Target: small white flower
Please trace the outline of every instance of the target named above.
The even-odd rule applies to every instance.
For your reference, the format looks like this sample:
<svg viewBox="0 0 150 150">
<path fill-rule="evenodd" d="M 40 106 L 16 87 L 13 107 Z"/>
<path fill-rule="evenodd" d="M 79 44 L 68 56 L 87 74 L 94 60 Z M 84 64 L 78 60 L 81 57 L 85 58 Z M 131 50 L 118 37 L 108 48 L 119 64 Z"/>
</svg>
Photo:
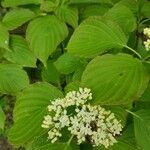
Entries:
<svg viewBox="0 0 150 150">
<path fill-rule="evenodd" d="M 69 126 L 70 122 L 69 117 L 65 114 L 63 115 L 59 118 L 60 126 L 62 128 L 66 126 Z"/>
<path fill-rule="evenodd" d="M 55 143 L 56 142 L 58 138 L 56 137 L 50 141 L 52 142 L 50 143 Z"/>
<path fill-rule="evenodd" d="M 147 41 L 144 41 L 144 44 L 147 51 L 149 51 L 150 49 L 150 39 L 147 39 Z"/>
<path fill-rule="evenodd" d="M 145 34 L 149 39 L 150 37 L 150 28 L 145 28 L 143 34 L 144 32 L 144 36 Z"/>
<path fill-rule="evenodd" d="M 45 115 L 42 126 L 44 128 L 49 128 L 52 123 L 53 125 L 52 118 L 50 115 L 47 115 L 46 117 Z"/>
<path fill-rule="evenodd" d="M 144 34 L 145 35 L 146 35 L 148 39 L 146 40 L 148 41 L 144 41 L 145 48 L 148 52 L 150 49 L 150 28 L 145 28 L 143 32 Z"/>
<path fill-rule="evenodd" d="M 49 125 L 42 124 L 41 127 L 44 128 L 49 128 Z"/>
</svg>

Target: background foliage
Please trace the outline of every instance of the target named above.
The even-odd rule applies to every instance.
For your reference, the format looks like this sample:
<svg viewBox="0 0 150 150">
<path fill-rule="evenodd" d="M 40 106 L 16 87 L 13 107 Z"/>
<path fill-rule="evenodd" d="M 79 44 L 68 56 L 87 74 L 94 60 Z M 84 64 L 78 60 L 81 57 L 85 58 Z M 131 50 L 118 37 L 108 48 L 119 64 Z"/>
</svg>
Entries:
<svg viewBox="0 0 150 150">
<path fill-rule="evenodd" d="M 58 97 L 62 97 L 66 92 L 77 89 L 80 87 L 87 87 L 91 89 L 93 94 L 94 99 L 91 103 L 94 105 L 99 104 L 115 113 L 118 118 L 122 121 L 124 128 L 122 135 L 117 137 L 118 142 L 108 149 L 113 150 L 149 150 L 150 144 L 150 86 L 149 82 L 150 72 L 150 51 L 146 51 L 143 43 L 146 37 L 143 34 L 143 29 L 150 26 L 150 1 L 146 0 L 1 0 L 0 13 L 0 138 L 9 142 L 14 147 L 11 149 L 42 150 L 88 150 L 104 150 L 104 147 L 93 147 L 89 144 L 85 143 L 79 146 L 75 144 L 73 139 L 70 144 L 67 133 L 65 133 L 65 138 L 60 140 L 58 143 L 52 144 L 47 140 L 47 136 L 41 126 L 45 112 L 50 100 Z"/>
</svg>

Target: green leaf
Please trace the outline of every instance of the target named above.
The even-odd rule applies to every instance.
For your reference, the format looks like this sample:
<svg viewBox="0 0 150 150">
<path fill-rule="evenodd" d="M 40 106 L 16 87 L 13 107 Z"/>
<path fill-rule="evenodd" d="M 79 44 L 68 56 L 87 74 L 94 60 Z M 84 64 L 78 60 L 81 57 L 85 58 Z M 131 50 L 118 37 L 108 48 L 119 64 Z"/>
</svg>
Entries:
<svg viewBox="0 0 150 150">
<path fill-rule="evenodd" d="M 140 110 L 136 112 L 136 115 L 139 117 L 134 117 L 134 126 L 136 141 L 138 145 L 138 146 L 142 148 L 142 150 L 149 150 L 150 144 L 150 111 L 148 110 Z"/>
<path fill-rule="evenodd" d="M 71 147 L 66 145 L 66 143 L 61 143 L 51 144 L 49 141 L 49 144 L 46 144 L 38 147 L 36 146 L 38 148 L 34 148 L 30 150 L 61 150 L 59 149 L 64 150 L 72 150 L 72 148 Z"/>
<path fill-rule="evenodd" d="M 143 16 L 143 17 L 150 18 L 150 2 L 149 1 L 145 1 L 147 2 L 144 2 L 144 4 L 141 10 L 141 12 Z"/>
<path fill-rule="evenodd" d="M 42 3 L 40 7 L 41 10 L 45 12 L 51 12 L 55 11 L 55 10 L 57 6 L 54 2 L 47 0 L 46 1 L 42 1 Z"/>
<path fill-rule="evenodd" d="M 133 14 L 131 10 L 127 7 L 125 5 L 119 4 L 117 4 L 109 10 L 104 16 L 107 18 L 105 19 L 110 19 L 117 23 L 123 30 L 126 33 L 133 32 L 131 31 L 135 30 L 136 26 L 136 19 Z"/>
<path fill-rule="evenodd" d="M 54 12 L 59 19 L 68 24 L 74 28 L 76 28 L 78 25 L 78 10 L 77 8 L 73 6 L 69 6 L 66 2 L 62 2 L 59 6 L 57 3 L 57 0 L 55 3 L 51 1 L 43 1 L 40 8 L 42 11 L 49 12 Z"/>
<path fill-rule="evenodd" d="M 14 9 L 6 13 L 6 14 L 3 18 L 2 22 L 5 27 L 9 30 L 13 30 L 18 27 L 22 25 L 31 19 L 35 16 L 33 12 L 28 9 L 18 8 L 20 9 Z"/>
<path fill-rule="evenodd" d="M 148 109 L 149 111 L 150 107 L 150 101 L 142 101 L 138 100 L 140 101 L 136 101 L 135 106 L 136 106 L 134 110 L 138 111 L 136 110 L 146 109 L 144 110 Z"/>
<path fill-rule="evenodd" d="M 66 53 L 62 55 L 61 55 L 54 64 L 55 64 L 56 69 L 61 73 L 64 74 L 69 74 L 75 71 L 77 67 L 79 64 L 79 58 L 78 58 L 67 53 Z"/>
<path fill-rule="evenodd" d="M 74 81 L 81 81 L 81 78 L 83 73 L 85 69 L 85 66 L 79 66 L 74 73 L 72 79 Z"/>
<path fill-rule="evenodd" d="M 80 149 L 83 150 L 93 150 L 93 146 L 91 144 L 87 143 L 82 143 L 84 144 L 80 144 Z"/>
<path fill-rule="evenodd" d="M 111 0 L 112 3 L 115 4 L 119 2 L 121 0 Z"/>
<path fill-rule="evenodd" d="M 64 150 L 72 150 L 72 148 L 71 147 L 66 145 L 66 143 L 57 143 L 53 144 L 49 141 L 48 141 L 47 140 L 48 139 L 44 139 L 46 140 L 43 142 L 40 143 L 34 143 L 34 145 L 30 148 L 26 150 L 61 150 L 59 149 Z M 47 143 L 44 144 L 44 142 L 46 141 L 47 141 L 48 142 Z M 40 145 L 35 145 L 38 144 Z"/>
<path fill-rule="evenodd" d="M 123 131 L 122 134 L 118 139 L 120 141 L 124 141 L 126 143 L 130 143 L 130 145 L 138 146 L 136 145 L 135 136 L 134 129 L 134 125 L 133 121 L 132 124 L 130 120 L 130 123 L 126 124 L 126 126 Z"/>
<path fill-rule="evenodd" d="M 111 0 L 70 0 L 70 4 L 96 4 L 103 3 L 107 3 L 111 4 Z"/>
<path fill-rule="evenodd" d="M 5 0 L 2 2 L 2 6 L 5 7 L 13 7 L 21 5 L 34 4 L 40 4 L 41 2 L 41 0 Z"/>
<path fill-rule="evenodd" d="M 81 78 L 84 71 L 88 63 L 87 61 L 82 59 L 82 60 L 81 64 L 77 67 L 73 75 L 72 80 L 75 81 L 81 81 Z"/>
<path fill-rule="evenodd" d="M 0 105 L 0 129 L 3 130 L 4 129 L 5 121 L 6 118 L 4 113 Z"/>
<path fill-rule="evenodd" d="M 41 74 L 42 76 L 42 80 L 50 83 L 57 83 L 58 84 L 60 80 L 60 75 L 53 63 L 52 61 L 48 61 L 47 64 L 47 68 L 43 67 L 42 70 Z"/>
<path fill-rule="evenodd" d="M 79 26 L 75 31 L 70 40 L 67 48 L 69 53 L 80 56 L 81 57 L 93 57 L 97 55 L 102 53 L 111 48 L 121 48 L 125 45 L 126 45 L 127 40 L 124 33 L 122 31 L 116 24 L 110 21 L 102 19 L 101 17 L 91 17 L 87 19 L 82 23 Z"/>
<path fill-rule="evenodd" d="M 103 5 L 99 4 L 101 5 L 95 4 L 94 5 L 90 5 L 86 7 L 83 9 L 81 9 L 80 16 L 81 20 L 83 20 L 91 16 L 102 16 L 103 15 L 109 10 L 110 6 L 106 5 Z"/>
<path fill-rule="evenodd" d="M 70 6 L 63 4 L 65 5 L 62 5 L 56 9 L 56 12 L 55 12 L 59 19 L 60 19 L 68 24 L 74 28 L 76 28 L 78 25 L 78 9 L 76 7 Z"/>
<path fill-rule="evenodd" d="M 138 150 L 138 148 L 137 148 L 133 145 L 132 145 L 129 143 L 127 143 L 123 141 L 118 141 L 117 143 L 110 147 L 109 146 L 109 150 Z M 96 147 L 92 150 L 107 150 L 107 149 L 100 147 Z"/>
<path fill-rule="evenodd" d="M 149 75 L 145 67 L 142 63 L 141 61 L 136 58 L 134 58 L 130 55 L 126 54 L 121 54 L 121 53 L 117 55 L 114 55 L 108 54 L 101 56 L 99 56 L 93 59 L 87 66 L 83 74 L 82 78 L 82 82 L 84 85 L 92 90 L 94 99 L 93 103 L 96 103 L 108 105 L 122 105 L 130 103 L 135 100 L 139 98 L 142 95 L 146 88 L 148 84 L 149 79 Z"/>
<path fill-rule="evenodd" d="M 5 58 L 11 62 L 18 64 L 24 67 L 36 67 L 36 59 L 35 57 L 30 50 L 27 43 L 24 38 L 18 35 L 13 35 L 12 37 L 11 35 L 10 44 L 10 49 L 13 51 L 7 51 L 4 56 L 5 56 Z"/>
<path fill-rule="evenodd" d="M 20 66 L 11 64 L 0 64 L 0 92 L 5 93 L 12 94 L 16 94 L 14 93 L 18 92 L 23 89 L 29 85 L 29 80 L 27 74 Z"/>
<path fill-rule="evenodd" d="M 83 87 L 80 82 L 71 82 L 65 86 L 65 93 L 67 93 L 71 91 L 78 91 L 80 87 Z"/>
<path fill-rule="evenodd" d="M 87 3 L 100 3 L 101 0 L 70 0 L 70 3 L 73 4 Z"/>
<path fill-rule="evenodd" d="M 137 16 L 138 6 L 138 1 L 136 0 L 131 0 L 133 1 L 129 0 L 122 0 L 118 2 L 119 6 L 121 3 L 121 5 L 125 5 L 127 7 L 133 12 L 135 16 Z"/>
<path fill-rule="evenodd" d="M 145 102 L 150 102 L 150 83 L 149 83 L 147 88 L 144 92 L 142 96 L 140 97 L 140 101 Z"/>
<path fill-rule="evenodd" d="M 66 25 L 60 21 L 57 17 L 48 15 L 48 16 L 39 17 L 39 18 L 32 20 L 28 26 L 27 30 L 26 37 L 30 45 L 31 49 L 37 58 L 41 60 L 45 66 L 46 64 L 46 62 L 50 54 L 52 54 L 60 43 L 65 39 L 68 33 L 68 31 Z"/>
<path fill-rule="evenodd" d="M 59 149 L 64 150 L 79 150 L 79 146 L 75 143 L 70 141 L 70 138 L 68 141 L 64 142 L 56 142 L 52 144 L 47 138 L 47 135 L 45 134 L 43 135 L 42 135 L 34 139 L 26 148 L 26 150 L 61 150 Z"/>
<path fill-rule="evenodd" d="M 0 24 L 0 48 L 3 48 L 8 49 L 9 41 L 9 34 L 5 27 Z"/>
<path fill-rule="evenodd" d="M 9 134 L 9 141 L 13 144 L 17 145 L 21 145 L 32 140 L 37 136 L 45 132 L 44 129 L 43 130 L 41 126 L 43 119 L 43 118 L 47 110 L 48 109 L 46 109 L 50 102 L 50 100 L 54 100 L 55 98 L 62 97 L 63 95 L 58 89 L 51 85 L 47 83 L 36 83 L 32 85 L 31 85 L 23 91 L 23 93 L 19 96 L 18 96 L 16 104 L 14 110 L 14 115 L 13 113 L 15 123 L 14 124 L 12 128 L 10 129 Z"/>
<path fill-rule="evenodd" d="M 2 48 L 0 48 L 0 62 L 3 61 L 4 53 L 5 55 L 6 50 Z"/>
</svg>

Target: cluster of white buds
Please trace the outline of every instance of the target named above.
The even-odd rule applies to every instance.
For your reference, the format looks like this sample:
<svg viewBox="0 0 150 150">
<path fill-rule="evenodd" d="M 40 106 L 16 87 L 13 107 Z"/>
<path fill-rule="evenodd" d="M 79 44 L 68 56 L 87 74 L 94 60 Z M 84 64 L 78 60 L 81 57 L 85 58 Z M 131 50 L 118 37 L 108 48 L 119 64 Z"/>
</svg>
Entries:
<svg viewBox="0 0 150 150">
<path fill-rule="evenodd" d="M 115 118 L 114 114 L 109 111 L 107 111 L 99 105 L 93 106 L 86 102 L 92 99 L 92 94 L 90 89 L 84 88 L 79 88 L 79 91 L 74 91 L 67 93 L 66 97 L 59 99 L 61 98 L 56 99 L 53 101 L 51 103 L 48 107 L 48 115 L 45 116 L 43 122 L 42 127 L 50 129 L 48 132 L 48 139 L 50 139 L 52 143 L 53 143 L 58 140 L 58 138 L 62 136 L 61 131 L 63 128 L 67 128 L 67 129 L 73 136 L 77 138 L 78 145 L 79 144 L 80 144 L 87 141 L 91 143 L 93 146 L 97 146 L 104 145 L 106 149 L 107 148 L 117 142 L 115 138 L 116 135 L 119 135 L 122 130 L 122 126 L 120 122 Z"/>
<path fill-rule="evenodd" d="M 149 39 L 150 37 L 150 28 L 145 28 L 143 34 L 144 32 L 144 36 L 145 34 Z"/>
<path fill-rule="evenodd" d="M 150 49 L 150 28 L 145 28 L 143 34 L 144 32 L 144 35 L 148 38 L 147 41 L 144 41 L 144 44 L 147 51 L 149 51 Z"/>
</svg>

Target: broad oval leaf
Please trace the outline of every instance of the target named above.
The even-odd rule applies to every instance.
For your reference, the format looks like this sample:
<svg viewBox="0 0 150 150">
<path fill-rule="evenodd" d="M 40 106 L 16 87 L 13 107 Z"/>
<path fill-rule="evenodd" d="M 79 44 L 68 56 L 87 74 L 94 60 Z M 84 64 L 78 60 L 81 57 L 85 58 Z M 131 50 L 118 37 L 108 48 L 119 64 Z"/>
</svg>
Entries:
<svg viewBox="0 0 150 150">
<path fill-rule="evenodd" d="M 112 4 L 111 1 L 112 0 L 70 0 L 70 2 L 68 3 L 73 4 L 79 4 L 77 5 L 82 4 L 96 4 L 105 3 Z"/>
<path fill-rule="evenodd" d="M 65 86 L 65 92 L 66 94 L 71 91 L 78 91 L 80 87 L 83 87 L 80 82 L 76 81 L 78 82 L 71 82 Z"/>
<path fill-rule="evenodd" d="M 47 1 L 42 1 L 40 8 L 40 10 L 42 10 L 44 12 L 54 12 L 57 6 L 56 3 L 58 2 L 54 3 L 53 1 L 45 0 Z"/>
<path fill-rule="evenodd" d="M 141 12 L 143 16 L 143 17 L 150 18 L 150 1 L 145 1 L 145 2 L 141 10 Z"/>
<path fill-rule="evenodd" d="M 9 41 L 9 34 L 6 28 L 1 24 L 0 25 L 0 48 L 3 48 L 8 49 Z"/>
<path fill-rule="evenodd" d="M 118 2 L 119 6 L 121 3 L 121 5 L 125 5 L 127 7 L 132 11 L 135 16 L 137 16 L 137 13 L 139 8 L 137 7 L 139 7 L 138 4 L 140 1 L 139 2 L 136 0 L 131 0 L 133 1 L 129 0 L 122 0 Z M 143 2 L 144 2 L 144 1 L 143 0 Z"/>
<path fill-rule="evenodd" d="M 115 4 L 119 2 L 121 0 L 111 0 L 112 3 Z"/>
<path fill-rule="evenodd" d="M 67 53 L 66 53 L 62 55 L 56 60 L 56 62 L 54 64 L 56 68 L 60 73 L 65 74 L 69 74 L 75 71 L 77 68 L 79 64 L 79 58 L 71 55 Z"/>
<path fill-rule="evenodd" d="M 147 88 L 144 92 L 142 96 L 141 96 L 139 100 L 141 101 L 139 102 L 150 102 L 150 83 L 149 83 Z"/>
<path fill-rule="evenodd" d="M 48 142 L 46 138 L 45 140 L 44 138 L 45 141 L 44 142 L 42 140 L 41 143 L 33 143 L 35 144 L 31 146 L 33 147 L 30 147 L 26 150 L 61 150 L 59 149 L 64 150 L 73 150 L 69 144 L 68 146 L 67 143 L 56 143 L 52 144 L 49 140 Z M 46 140 L 47 141 L 47 143 L 44 143 Z M 74 150 L 78 150 L 76 149 L 75 149 Z M 36 145 L 37 144 L 39 145 Z"/>
<path fill-rule="evenodd" d="M 114 144 L 114 145 L 109 147 L 109 150 L 140 150 L 136 147 L 134 146 L 136 145 L 133 145 L 129 143 L 128 143 L 125 141 L 118 141 L 118 142 Z M 104 148 L 100 147 L 96 147 L 92 150 L 107 150 Z"/>
<path fill-rule="evenodd" d="M 40 4 L 42 0 L 5 0 L 2 2 L 2 6 L 5 7 L 15 7 L 21 5 L 34 4 Z"/>
<path fill-rule="evenodd" d="M 100 17 L 91 17 L 87 19 L 82 23 L 79 26 L 75 31 L 70 40 L 67 48 L 69 53 L 83 57 L 93 57 L 111 48 L 121 48 L 125 45 L 126 45 L 127 40 L 124 33 L 122 31 L 116 24 L 110 21 L 102 20 L 102 18 Z"/>
<path fill-rule="evenodd" d="M 72 79 L 74 82 L 79 81 L 81 81 L 81 78 L 86 66 L 80 65 L 76 70 L 73 75 Z"/>
<path fill-rule="evenodd" d="M 136 19 L 132 12 L 129 8 L 124 5 L 120 4 L 118 4 L 116 5 L 109 10 L 104 16 L 107 18 L 105 19 L 110 19 L 117 23 L 123 30 L 126 33 L 132 32 L 136 27 Z"/>
<path fill-rule="evenodd" d="M 58 84 L 60 80 L 60 74 L 54 65 L 52 61 L 48 61 L 47 64 L 47 68 L 43 67 L 42 70 L 41 74 L 42 78 L 42 80 L 50 83 L 54 83 Z"/>
<path fill-rule="evenodd" d="M 47 15 L 49 16 L 38 17 L 40 18 L 35 19 L 29 23 L 27 30 L 26 37 L 30 45 L 30 47 L 33 52 L 38 59 L 40 59 L 46 66 L 46 62 L 49 56 L 66 37 L 68 33 L 68 31 L 66 25 L 54 16 L 52 15 L 53 16 Z"/>
<path fill-rule="evenodd" d="M 78 9 L 76 7 L 70 6 L 63 4 L 65 5 L 62 5 L 56 9 L 56 13 L 55 11 L 56 14 L 59 18 L 60 19 L 68 24 L 74 28 L 76 28 L 78 25 Z"/>
<path fill-rule="evenodd" d="M 108 54 L 101 56 L 99 56 L 92 60 L 87 66 L 83 74 L 82 78 L 82 82 L 84 85 L 92 90 L 94 99 L 93 103 L 97 103 L 101 104 L 112 105 L 127 104 L 135 100 L 140 97 L 146 88 L 148 84 L 149 79 L 149 75 L 145 67 L 142 63 L 141 61 L 136 58 L 134 58 L 130 55 L 126 54 L 121 54 L 115 55 Z"/>
<path fill-rule="evenodd" d="M 31 85 L 23 91 L 21 95 L 19 96 L 18 96 L 16 104 L 14 110 L 14 122 L 15 122 L 12 128 L 10 129 L 9 134 L 9 141 L 13 144 L 17 145 L 21 145 L 34 139 L 35 137 L 40 135 L 44 130 L 41 126 L 43 119 L 44 116 L 47 110 L 48 109 L 46 109 L 50 102 L 50 100 L 54 100 L 55 98 L 62 97 L 63 95 L 57 88 L 47 83 L 36 83 L 32 85 Z"/>
<path fill-rule="evenodd" d="M 28 9 L 24 9 L 22 8 L 20 9 L 15 9 L 8 12 L 6 14 L 3 18 L 2 22 L 3 24 L 8 30 L 12 30 L 20 26 L 31 19 L 35 16 L 33 12 Z"/>
<path fill-rule="evenodd" d="M 16 94 L 14 93 L 18 92 L 23 89 L 29 85 L 29 80 L 27 74 L 24 70 L 21 69 L 23 68 L 17 65 L 9 64 L 0 64 L 0 91 L 1 93 Z"/>
<path fill-rule="evenodd" d="M 53 145 L 47 138 L 47 134 L 43 134 L 45 135 L 41 135 L 36 138 L 28 145 L 27 144 L 26 150 L 61 150 L 59 149 L 64 150 L 78 150 L 80 149 L 78 145 L 74 142 L 70 142 L 68 138 L 68 141 L 62 142 L 63 141 L 53 143 Z"/>
<path fill-rule="evenodd" d="M 124 141 L 126 143 L 130 143 L 128 144 L 133 145 L 137 147 L 136 141 L 135 138 L 134 125 L 133 121 L 132 123 L 126 124 L 126 126 L 123 131 L 122 134 L 118 139 L 120 141 Z"/>
<path fill-rule="evenodd" d="M 105 14 L 110 8 L 110 6 L 108 5 L 103 5 L 99 4 L 101 5 L 96 4 L 94 5 L 90 5 L 84 8 L 83 10 L 81 9 L 80 15 L 80 19 L 83 20 L 91 16 L 101 16 Z"/>
<path fill-rule="evenodd" d="M 6 51 L 5 49 L 1 48 L 0 49 L 0 62 L 4 61 L 3 60 L 4 55 Z"/>
<path fill-rule="evenodd" d="M 26 41 L 24 38 L 18 35 L 12 35 L 10 39 L 10 47 L 11 51 L 9 51 L 5 52 L 5 53 L 4 57 L 9 61 L 20 65 L 24 67 L 36 67 L 36 59 L 35 57 L 30 50 Z"/>
<path fill-rule="evenodd" d="M 88 63 L 88 61 L 83 59 L 82 58 L 82 63 L 81 61 L 78 67 L 77 67 L 72 77 L 72 81 L 76 82 L 77 81 L 81 81 L 81 78 L 84 71 Z"/>
<path fill-rule="evenodd" d="M 136 114 L 138 117 L 135 116 L 134 119 L 134 126 L 136 141 L 138 146 L 142 148 L 142 150 L 149 150 L 150 146 L 150 110 L 140 110 L 136 112 Z"/>
</svg>

